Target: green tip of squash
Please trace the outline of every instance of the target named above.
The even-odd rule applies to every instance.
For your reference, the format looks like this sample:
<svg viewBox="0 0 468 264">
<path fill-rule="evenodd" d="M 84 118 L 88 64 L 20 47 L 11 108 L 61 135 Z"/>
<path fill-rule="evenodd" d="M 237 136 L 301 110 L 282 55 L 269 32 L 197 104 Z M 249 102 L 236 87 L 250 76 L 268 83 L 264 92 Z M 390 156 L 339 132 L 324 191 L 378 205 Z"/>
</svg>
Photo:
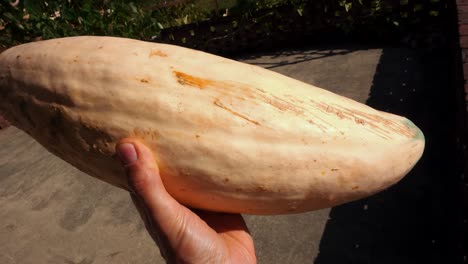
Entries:
<svg viewBox="0 0 468 264">
<path fill-rule="evenodd" d="M 413 139 L 419 140 L 425 142 L 425 137 L 422 131 L 410 120 L 406 118 L 403 120 L 403 124 L 410 128 L 414 133 Z"/>
</svg>

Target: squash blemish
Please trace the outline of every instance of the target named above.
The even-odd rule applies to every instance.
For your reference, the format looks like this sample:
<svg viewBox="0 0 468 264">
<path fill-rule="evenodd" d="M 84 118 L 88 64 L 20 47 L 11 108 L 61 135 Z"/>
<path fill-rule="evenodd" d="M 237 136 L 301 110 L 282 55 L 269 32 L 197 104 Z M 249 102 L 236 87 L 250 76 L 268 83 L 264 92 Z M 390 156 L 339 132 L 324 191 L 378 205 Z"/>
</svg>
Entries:
<svg viewBox="0 0 468 264">
<path fill-rule="evenodd" d="M 176 71 L 174 71 L 174 73 L 176 77 L 179 84 L 191 86 L 196 87 L 200 89 L 203 89 L 210 85 L 213 85 L 213 81 L 200 78 L 192 76 L 188 74 Z"/>
<path fill-rule="evenodd" d="M 155 56 L 163 57 L 167 57 L 168 55 L 159 50 L 151 50 L 148 56 L 150 57 L 148 58 L 151 58 Z"/>
<path fill-rule="evenodd" d="M 214 102 L 215 105 L 221 108 L 226 110 L 234 115 L 246 120 L 251 123 L 255 124 L 256 125 L 261 125 L 257 121 L 250 119 L 247 117 L 237 112 L 236 112 L 222 104 L 217 98 Z"/>
</svg>

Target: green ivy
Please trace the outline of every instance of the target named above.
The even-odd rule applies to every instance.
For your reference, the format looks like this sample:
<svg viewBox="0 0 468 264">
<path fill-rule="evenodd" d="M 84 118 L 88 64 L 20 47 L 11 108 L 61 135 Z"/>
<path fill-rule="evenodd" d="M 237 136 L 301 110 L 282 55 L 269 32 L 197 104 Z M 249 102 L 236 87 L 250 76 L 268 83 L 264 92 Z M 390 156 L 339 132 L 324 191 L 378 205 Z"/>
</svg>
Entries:
<svg viewBox="0 0 468 264">
<path fill-rule="evenodd" d="M 163 28 L 195 22 L 208 17 L 208 12 L 198 8 L 193 4 L 154 10 L 149 10 L 140 4 L 121 0 L 105 1 L 79 0 L 56 0 L 52 1 L 22 0 L 14 7 L 9 0 L 0 0 L 0 45 L 9 46 L 32 41 L 36 39 L 46 39 L 79 35 L 100 35 L 117 36 L 148 40 L 157 35 Z"/>
<path fill-rule="evenodd" d="M 163 8 L 148 8 L 142 2 L 159 2 L 157 1 L 141 1 L 129 2 L 122 0 L 58 0 L 50 1 L 28 0 L 20 0 L 16 6 L 12 5 L 12 0 L 0 0 L 0 46 L 10 46 L 35 40 L 80 35 L 102 35 L 117 36 L 148 40 L 159 35 L 164 28 L 177 26 L 197 22 L 215 17 L 213 9 L 198 5 L 196 0 L 188 1 L 186 4 Z M 293 8 L 299 16 L 322 21 L 346 33 L 358 32 L 364 28 L 375 28 L 376 32 L 380 30 L 384 35 L 386 30 L 406 30 L 411 27 L 421 26 L 429 21 L 437 19 L 447 13 L 447 1 L 437 0 L 261 0 L 257 1 L 249 0 L 237 0 L 237 4 L 229 11 L 231 15 L 238 16 L 260 23 L 265 20 L 265 30 L 274 30 L 271 26 L 268 17 L 282 15 L 277 11 L 278 7 L 289 6 Z"/>
</svg>

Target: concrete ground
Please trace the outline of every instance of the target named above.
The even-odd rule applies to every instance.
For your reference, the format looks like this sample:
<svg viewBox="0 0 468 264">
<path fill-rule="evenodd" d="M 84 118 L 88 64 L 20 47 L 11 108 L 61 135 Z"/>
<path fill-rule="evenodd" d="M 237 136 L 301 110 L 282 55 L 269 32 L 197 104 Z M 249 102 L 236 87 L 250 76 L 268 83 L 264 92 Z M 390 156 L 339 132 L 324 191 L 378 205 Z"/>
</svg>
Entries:
<svg viewBox="0 0 468 264">
<path fill-rule="evenodd" d="M 451 129 L 445 106 L 449 100 L 441 91 L 448 86 L 448 68 L 440 51 L 424 52 L 398 48 L 366 48 L 350 45 L 343 45 L 338 47 L 319 47 L 245 56 L 238 60 L 265 67 L 311 84 L 322 87 L 380 109 L 410 116 L 425 132 L 428 143 L 426 154 L 414 170 L 398 185 L 373 197 L 331 209 L 289 216 L 245 216 L 255 242 L 259 263 L 317 263 L 321 264 L 366 263 L 449 263 L 455 247 L 456 207 L 455 187 L 450 174 L 450 161 L 448 136 Z M 126 192 L 87 176 L 51 154 L 24 133 L 13 127 L 0 131 L 0 264 L 26 263 L 72 263 L 77 264 L 118 263 L 164 263 L 156 247 L 145 230 Z"/>
</svg>

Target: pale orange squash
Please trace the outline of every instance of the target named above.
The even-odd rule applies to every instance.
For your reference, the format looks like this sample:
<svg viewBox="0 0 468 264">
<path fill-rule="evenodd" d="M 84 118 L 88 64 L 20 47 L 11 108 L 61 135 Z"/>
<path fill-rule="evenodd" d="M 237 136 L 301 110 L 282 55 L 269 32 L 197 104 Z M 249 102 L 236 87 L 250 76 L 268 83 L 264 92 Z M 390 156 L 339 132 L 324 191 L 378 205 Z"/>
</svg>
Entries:
<svg viewBox="0 0 468 264">
<path fill-rule="evenodd" d="M 333 206 L 374 194 L 394 184 L 408 173 L 422 155 L 425 141 L 422 132 L 406 118 L 378 111 L 360 103 L 265 69 L 197 51 L 179 47 L 120 38 L 83 36 L 43 41 L 17 46 L 0 54 L 0 109 L 14 125 L 27 132 L 50 151 L 86 173 L 121 188 L 127 188 L 127 183 L 120 165 L 113 155 L 116 142 L 123 137 L 137 136 L 153 150 L 167 190 L 179 201 L 191 207 L 219 211 L 258 214 L 282 214 L 303 212 Z"/>
</svg>

